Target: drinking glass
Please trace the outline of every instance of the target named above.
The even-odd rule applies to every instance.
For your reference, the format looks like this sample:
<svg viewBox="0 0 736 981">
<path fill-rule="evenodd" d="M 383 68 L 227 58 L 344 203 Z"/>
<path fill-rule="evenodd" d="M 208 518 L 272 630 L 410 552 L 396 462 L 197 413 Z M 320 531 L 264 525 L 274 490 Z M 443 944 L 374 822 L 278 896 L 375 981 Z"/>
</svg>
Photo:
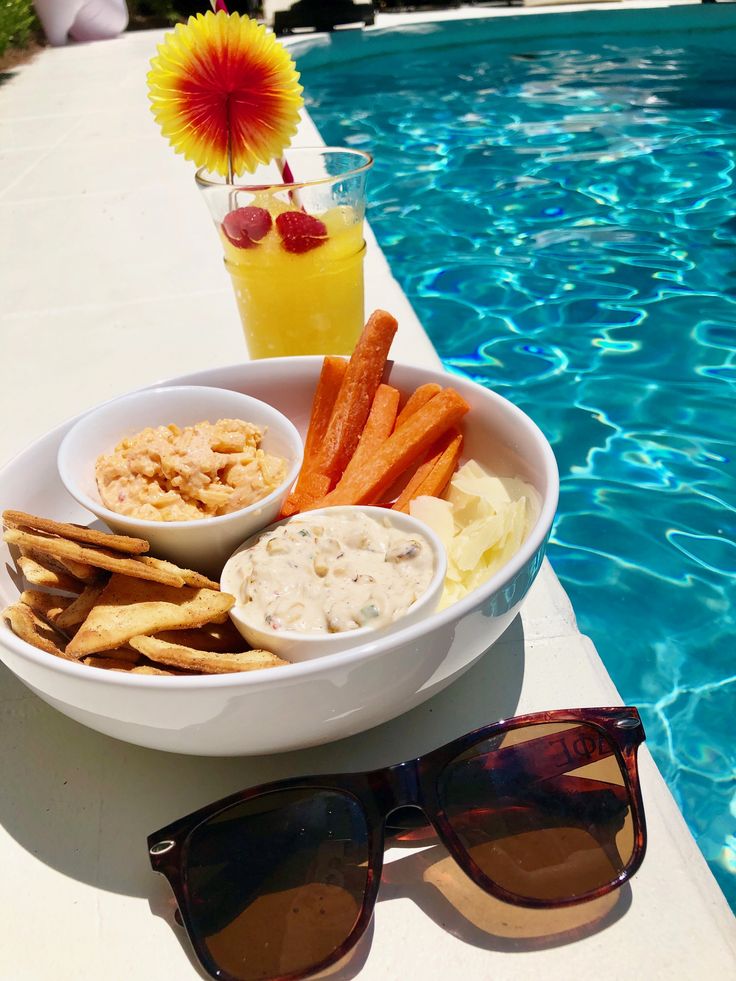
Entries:
<svg viewBox="0 0 736 981">
<path fill-rule="evenodd" d="M 364 324 L 364 291 L 363 268 L 365 245 L 363 234 L 366 176 L 374 160 L 365 151 L 329 147 L 289 149 L 287 159 L 258 168 L 253 174 L 235 176 L 231 181 L 200 168 L 195 177 L 209 208 L 223 245 L 225 266 L 230 273 L 250 358 L 311 354 L 350 354 Z"/>
</svg>

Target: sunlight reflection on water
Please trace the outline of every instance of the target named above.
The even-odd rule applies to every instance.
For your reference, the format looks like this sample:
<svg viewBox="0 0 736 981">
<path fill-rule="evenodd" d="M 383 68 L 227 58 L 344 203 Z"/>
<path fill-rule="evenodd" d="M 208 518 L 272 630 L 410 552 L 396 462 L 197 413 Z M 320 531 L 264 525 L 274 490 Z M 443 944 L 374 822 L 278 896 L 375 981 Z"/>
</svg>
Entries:
<svg viewBox="0 0 736 981">
<path fill-rule="evenodd" d="M 736 909 L 736 760 L 732 735 L 736 703 L 734 598 L 736 593 L 736 473 L 733 432 L 736 374 L 736 61 L 713 44 L 671 37 L 654 44 L 642 38 L 620 46 L 588 41 L 523 42 L 523 50 L 485 45 L 417 51 L 304 73 L 309 109 L 328 142 L 371 148 L 377 162 L 369 185 L 369 219 L 398 279 L 415 307 L 447 368 L 493 388 L 526 410 L 543 429 L 556 450 L 562 478 L 559 514 L 550 545 L 549 556 L 575 607 L 581 629 L 593 638 L 624 700 L 641 706 L 652 751 L 729 900 Z"/>
</svg>

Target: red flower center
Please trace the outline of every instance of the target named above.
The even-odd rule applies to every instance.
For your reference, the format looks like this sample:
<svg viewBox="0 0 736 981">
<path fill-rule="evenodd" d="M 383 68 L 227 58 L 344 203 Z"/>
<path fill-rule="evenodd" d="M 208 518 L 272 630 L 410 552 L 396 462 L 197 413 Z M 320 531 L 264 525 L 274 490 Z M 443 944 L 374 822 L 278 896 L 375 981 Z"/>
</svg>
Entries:
<svg viewBox="0 0 736 981">
<path fill-rule="evenodd" d="M 228 153 L 228 133 L 235 149 L 255 143 L 262 132 L 282 111 L 282 97 L 271 83 L 272 70 L 268 63 L 254 59 L 249 50 L 209 49 L 193 58 L 188 75 L 181 82 L 178 88 L 181 100 L 181 111 L 188 127 L 197 131 L 221 153 Z"/>
</svg>

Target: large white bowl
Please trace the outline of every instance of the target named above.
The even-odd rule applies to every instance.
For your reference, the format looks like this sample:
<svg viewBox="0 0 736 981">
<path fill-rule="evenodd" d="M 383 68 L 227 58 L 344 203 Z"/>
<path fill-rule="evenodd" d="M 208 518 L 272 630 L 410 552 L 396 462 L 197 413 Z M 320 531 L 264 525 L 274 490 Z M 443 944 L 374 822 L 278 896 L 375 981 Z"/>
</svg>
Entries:
<svg viewBox="0 0 736 981">
<path fill-rule="evenodd" d="M 355 734 L 406 712 L 447 686 L 478 659 L 510 625 L 540 567 L 557 502 L 558 476 L 553 452 L 541 432 L 525 414 L 503 398 L 472 383 L 445 373 L 396 364 L 390 368 L 390 381 L 405 393 L 430 380 L 456 387 L 472 407 L 465 420 L 465 454 L 498 474 L 517 474 L 534 485 L 543 500 L 538 521 L 516 556 L 487 583 L 454 605 L 383 638 L 374 639 L 344 653 L 270 670 L 217 676 L 162 678 L 109 672 L 55 658 L 24 643 L 0 621 L 0 655 L 9 668 L 40 697 L 70 717 L 98 731 L 142 746 L 195 755 L 252 755 L 303 748 Z M 259 361 L 197 373 L 171 380 L 171 384 L 207 385 L 242 391 L 275 405 L 304 433 L 321 361 L 319 356 Z M 56 470 L 57 447 L 72 423 L 66 423 L 33 444 L 0 472 L 0 507 L 20 509 L 62 520 L 87 522 L 90 516 L 65 491 Z M 6 550 L 0 573 L 0 603 L 14 602 L 22 585 Z"/>
<path fill-rule="evenodd" d="M 248 394 L 210 386 L 171 385 L 130 393 L 97 406 L 72 424 L 60 444 L 57 463 L 62 483 L 75 499 L 116 533 L 149 540 L 152 554 L 218 578 L 224 564 L 236 546 L 278 517 L 284 500 L 300 469 L 303 456 L 302 440 L 293 423 L 273 406 Z M 175 424 L 182 428 L 206 421 L 213 423 L 221 419 L 236 419 L 251 423 L 265 430 L 261 449 L 287 461 L 287 473 L 281 484 L 266 496 L 250 505 L 228 514 L 184 521 L 154 521 L 115 512 L 103 504 L 96 484 L 95 463 L 100 455 L 111 453 L 122 440 L 147 428 Z"/>
<path fill-rule="evenodd" d="M 365 627 L 334 633 L 306 633 L 287 630 L 271 631 L 252 622 L 246 614 L 246 607 L 237 603 L 230 611 L 230 618 L 251 647 L 266 649 L 291 662 L 304 661 L 345 651 L 396 632 L 431 615 L 440 603 L 447 569 L 447 555 L 442 542 L 434 531 L 423 522 L 401 511 L 378 507 L 360 506 L 341 506 L 308 511 L 309 518 L 333 514 L 348 514 L 359 512 L 378 522 L 390 522 L 390 526 L 408 534 L 423 535 L 431 549 L 433 560 L 433 575 L 425 591 L 401 618 L 380 628 Z M 220 580 L 221 590 L 238 597 L 242 583 L 235 560 L 243 551 L 253 546 L 261 536 L 262 532 L 245 541 L 225 564 Z M 302 517 L 298 515 L 273 524 L 266 531 Z"/>
</svg>

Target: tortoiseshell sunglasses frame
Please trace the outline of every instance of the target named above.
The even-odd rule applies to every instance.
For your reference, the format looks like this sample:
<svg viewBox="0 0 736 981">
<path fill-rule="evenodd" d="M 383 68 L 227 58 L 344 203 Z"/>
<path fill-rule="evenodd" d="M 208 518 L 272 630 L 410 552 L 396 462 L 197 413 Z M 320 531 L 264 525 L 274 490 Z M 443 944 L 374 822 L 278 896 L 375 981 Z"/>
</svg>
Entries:
<svg viewBox="0 0 736 981">
<path fill-rule="evenodd" d="M 637 750 L 646 737 L 639 714 L 634 706 L 559 710 L 522 715 L 481 727 L 415 759 L 367 772 L 290 778 L 253 787 L 210 804 L 148 836 L 149 860 L 154 871 L 166 877 L 177 901 L 180 917 L 203 968 L 218 981 L 239 981 L 213 962 L 188 913 L 189 901 L 186 872 L 187 842 L 195 828 L 233 806 L 273 792 L 309 789 L 341 792 L 357 801 L 365 817 L 368 837 L 368 864 L 366 884 L 360 913 L 349 936 L 326 958 L 304 971 L 274 977 L 269 981 L 299 981 L 340 961 L 357 943 L 371 921 L 381 878 L 387 819 L 392 812 L 409 805 L 420 808 L 446 848 L 468 877 L 488 894 L 514 905 L 543 909 L 564 907 L 602 897 L 628 881 L 641 865 L 646 849 L 646 828 L 637 765 Z M 513 730 L 540 724 L 586 724 L 604 734 L 614 749 L 629 798 L 634 834 L 633 852 L 622 872 L 596 889 L 565 899 L 547 900 L 514 895 L 482 873 L 456 835 L 438 798 L 438 778 L 447 765 L 474 745 Z"/>
</svg>

